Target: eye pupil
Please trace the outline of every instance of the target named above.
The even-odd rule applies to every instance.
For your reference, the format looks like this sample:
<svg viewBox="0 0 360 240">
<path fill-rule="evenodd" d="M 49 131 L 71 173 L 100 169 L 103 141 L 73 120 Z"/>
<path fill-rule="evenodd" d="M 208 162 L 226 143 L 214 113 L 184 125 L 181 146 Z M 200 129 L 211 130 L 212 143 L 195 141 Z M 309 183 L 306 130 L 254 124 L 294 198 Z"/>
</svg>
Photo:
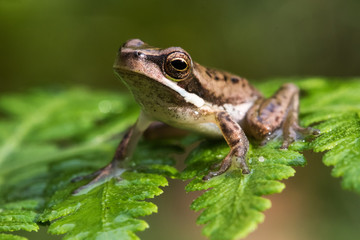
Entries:
<svg viewBox="0 0 360 240">
<path fill-rule="evenodd" d="M 181 71 L 186 69 L 187 67 L 187 63 L 184 61 L 180 59 L 176 59 L 176 60 L 171 61 L 171 65 L 176 69 Z"/>
<path fill-rule="evenodd" d="M 192 72 L 192 68 L 191 59 L 186 53 L 180 51 L 176 51 L 168 54 L 164 60 L 163 65 L 164 63 L 163 68 L 165 76 L 171 80 L 176 81 L 181 81 L 185 80 L 189 77 Z"/>
</svg>

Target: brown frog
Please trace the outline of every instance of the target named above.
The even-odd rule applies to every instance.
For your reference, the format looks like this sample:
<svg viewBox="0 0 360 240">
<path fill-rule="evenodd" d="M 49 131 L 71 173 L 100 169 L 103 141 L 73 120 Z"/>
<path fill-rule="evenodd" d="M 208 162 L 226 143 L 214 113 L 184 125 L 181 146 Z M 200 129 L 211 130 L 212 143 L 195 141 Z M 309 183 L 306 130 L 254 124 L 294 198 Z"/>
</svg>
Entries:
<svg viewBox="0 0 360 240">
<path fill-rule="evenodd" d="M 138 39 L 133 39 L 126 42 L 120 49 L 114 64 L 115 71 L 132 93 L 135 99 L 141 107 L 141 113 L 136 123 L 127 132 L 120 143 L 113 159 L 109 165 L 91 175 L 96 177 L 89 185 L 112 174 L 116 169 L 121 168 L 130 157 L 144 131 L 155 121 L 159 121 L 171 126 L 197 132 L 212 137 L 223 137 L 230 147 L 229 153 L 222 161 L 216 171 L 209 172 L 203 179 L 207 180 L 223 173 L 228 170 L 232 163 L 236 164 L 242 169 L 242 173 L 247 175 L 250 171 L 246 162 L 246 156 L 249 146 L 247 135 L 251 136 L 265 143 L 273 137 L 282 134 L 283 140 L 281 148 L 286 149 L 296 138 L 297 132 L 306 135 L 316 135 L 320 134 L 319 130 L 300 127 L 298 123 L 299 89 L 293 84 L 289 83 L 285 84 L 270 98 L 266 98 L 245 79 L 230 73 L 205 67 L 193 61 L 186 51 L 178 47 L 172 47 L 164 49 L 152 47 Z"/>
</svg>

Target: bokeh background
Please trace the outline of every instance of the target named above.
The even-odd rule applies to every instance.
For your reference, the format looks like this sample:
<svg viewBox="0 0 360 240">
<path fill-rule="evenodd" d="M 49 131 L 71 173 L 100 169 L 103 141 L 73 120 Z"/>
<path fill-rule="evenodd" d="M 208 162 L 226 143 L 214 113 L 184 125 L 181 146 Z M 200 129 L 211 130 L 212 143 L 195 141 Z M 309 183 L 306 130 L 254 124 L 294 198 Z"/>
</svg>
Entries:
<svg viewBox="0 0 360 240">
<path fill-rule="evenodd" d="M 195 61 L 205 65 L 228 70 L 253 80 L 281 76 L 306 76 L 310 75 L 331 76 L 347 76 L 360 75 L 360 0 L 298 0 L 246 1 L 210 0 L 198 1 L 184 0 L 180 1 L 140 0 L 135 1 L 113 0 L 0 0 L 0 78 L 2 91 L 18 90 L 45 84 L 84 84 L 88 86 L 123 88 L 114 77 L 112 67 L 116 51 L 123 42 L 131 38 L 140 38 L 152 45 L 161 47 L 180 46 L 189 51 Z"/>
<path fill-rule="evenodd" d="M 275 77 L 314 76 L 339 77 L 360 76 L 360 0 L 285 0 L 231 1 L 225 0 L 181 1 L 139 0 L 135 1 L 111 0 L 0 0 L 0 94 L 7 92 L 20 92 L 35 87 L 84 85 L 91 88 L 115 89 L 125 92 L 124 85 L 114 77 L 112 66 L 117 49 L 126 39 L 139 38 L 152 45 L 161 47 L 180 46 L 189 51 L 194 60 L 204 65 L 227 70 L 255 81 Z M 340 190 L 340 181 L 330 177 L 330 169 L 322 166 L 319 156 L 309 156 L 309 167 L 298 169 L 297 177 L 286 181 L 287 189 L 281 194 L 271 196 L 273 207 L 266 212 L 266 221 L 247 239 L 358 239 L 360 235 L 360 221 L 359 196 Z M 151 229 L 139 234 L 144 239 L 204 239 L 195 223 L 196 215 L 188 207 L 195 195 L 183 193 L 185 183 L 170 180 L 170 187 L 166 188 L 164 194 L 155 200 L 160 205 L 159 213 L 148 217 Z M 39 239 L 37 235 L 30 235 L 30 239 Z"/>
</svg>

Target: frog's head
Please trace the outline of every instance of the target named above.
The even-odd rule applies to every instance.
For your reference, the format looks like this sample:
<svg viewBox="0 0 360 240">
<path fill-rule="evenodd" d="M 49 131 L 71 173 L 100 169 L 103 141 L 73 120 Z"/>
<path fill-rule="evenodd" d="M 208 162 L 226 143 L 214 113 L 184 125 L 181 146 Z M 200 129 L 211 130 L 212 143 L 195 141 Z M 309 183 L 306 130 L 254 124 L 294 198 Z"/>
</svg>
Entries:
<svg viewBox="0 0 360 240">
<path fill-rule="evenodd" d="M 137 102 L 139 102 L 143 109 L 149 108 L 150 104 L 162 104 L 163 106 L 187 104 L 189 103 L 198 107 L 204 105 L 204 100 L 195 94 L 188 92 L 178 84 L 181 83 L 190 81 L 194 78 L 193 69 L 194 64 L 190 56 L 186 51 L 179 47 L 172 47 L 164 49 L 156 48 L 149 45 L 138 39 L 132 39 L 123 44 L 118 53 L 114 65 L 114 70 L 132 92 Z"/>
<path fill-rule="evenodd" d="M 166 79 L 173 81 L 182 81 L 187 79 L 191 76 L 193 65 L 190 55 L 184 50 L 178 47 L 172 47 L 164 49 L 161 49 L 150 46 L 139 39 L 131 39 L 124 44 L 120 49 L 114 64 L 115 71 L 121 76 L 125 72 L 129 74 L 133 73 L 142 75 L 161 82 Z"/>
</svg>

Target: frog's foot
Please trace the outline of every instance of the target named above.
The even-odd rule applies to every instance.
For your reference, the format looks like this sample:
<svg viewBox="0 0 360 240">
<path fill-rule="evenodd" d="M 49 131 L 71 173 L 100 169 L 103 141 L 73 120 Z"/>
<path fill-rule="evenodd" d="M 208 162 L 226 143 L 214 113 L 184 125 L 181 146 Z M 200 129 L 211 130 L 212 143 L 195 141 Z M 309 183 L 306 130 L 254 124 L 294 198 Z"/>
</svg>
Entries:
<svg viewBox="0 0 360 240">
<path fill-rule="evenodd" d="M 281 130 L 277 130 L 273 133 L 269 133 L 269 135 L 268 135 L 261 140 L 260 145 L 260 146 L 264 146 L 270 141 L 274 139 L 277 139 L 280 135 L 281 137 Z"/>
<path fill-rule="evenodd" d="M 289 127 L 284 124 L 283 129 L 283 137 L 284 139 L 281 147 L 279 148 L 283 149 L 287 149 L 291 143 L 292 143 L 296 140 L 297 134 L 298 133 L 299 133 L 304 136 L 310 136 L 308 135 L 315 136 L 316 136 L 320 134 L 321 133 L 320 130 L 309 127 L 304 128 L 300 126 L 295 122 Z"/>
<path fill-rule="evenodd" d="M 213 164 L 210 166 L 210 170 L 214 170 L 220 168 L 222 164 L 222 162 L 218 162 L 218 163 Z"/>
<path fill-rule="evenodd" d="M 228 157 L 229 155 L 221 162 L 220 167 L 217 171 L 210 171 L 207 175 L 202 178 L 206 181 L 214 177 L 222 174 L 228 170 L 230 168 L 231 164 L 231 157 Z M 211 167 L 215 167 L 214 165 Z"/>
<path fill-rule="evenodd" d="M 103 183 L 109 179 L 115 176 L 120 174 L 125 171 L 125 169 L 121 169 L 117 167 L 116 161 L 112 161 L 112 162 L 103 168 L 95 172 L 88 175 L 77 177 L 71 180 L 73 182 L 77 182 L 85 179 L 94 178 L 93 180 L 92 180 L 87 184 L 78 188 L 74 191 L 73 190 L 73 194 L 76 194 L 85 189 L 92 187 L 97 186 Z"/>
<path fill-rule="evenodd" d="M 232 163 L 232 159 L 234 158 L 238 165 L 239 164 L 243 174 L 247 174 L 251 172 L 250 171 L 247 165 L 245 160 L 244 155 L 240 156 L 234 156 L 234 155 L 233 151 L 230 151 L 230 152 L 221 163 L 215 164 L 211 166 L 211 170 L 212 169 L 217 166 L 221 166 L 220 167 L 217 171 L 213 171 L 209 172 L 206 176 L 202 177 L 204 178 L 202 179 L 206 181 L 216 176 L 218 176 L 226 172 L 230 167 Z"/>
</svg>

